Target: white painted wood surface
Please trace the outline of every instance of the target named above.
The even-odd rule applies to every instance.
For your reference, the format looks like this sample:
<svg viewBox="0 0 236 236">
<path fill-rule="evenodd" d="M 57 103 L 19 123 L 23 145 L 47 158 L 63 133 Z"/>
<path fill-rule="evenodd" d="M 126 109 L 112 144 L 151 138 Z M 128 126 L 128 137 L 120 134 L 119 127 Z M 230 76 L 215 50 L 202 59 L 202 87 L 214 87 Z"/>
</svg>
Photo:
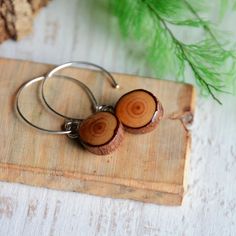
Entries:
<svg viewBox="0 0 236 236">
<path fill-rule="evenodd" d="M 192 146 L 188 178 L 188 188 L 183 205 L 179 207 L 168 207 L 125 200 L 118 200 L 97 197 L 76 193 L 55 191 L 47 189 L 30 187 L 18 184 L 0 182 L 0 235 L 31 235 L 123 235 L 197 235 L 236 235 L 236 101 L 236 97 L 226 96 L 220 97 L 224 105 L 220 106 L 211 99 L 198 98 L 195 120 L 192 129 Z M 152 75 L 141 62 L 134 62 L 127 51 L 118 34 L 105 14 L 96 15 L 92 0 L 54 0 L 47 9 L 43 10 L 36 18 L 34 31 L 32 35 L 19 42 L 8 41 L 0 46 L 0 57 L 7 57 L 24 59 L 56 64 L 71 60 L 85 60 L 97 63 L 111 71 L 143 75 Z M 233 26 L 236 18 L 230 17 L 229 24 L 225 23 L 225 27 Z"/>
</svg>

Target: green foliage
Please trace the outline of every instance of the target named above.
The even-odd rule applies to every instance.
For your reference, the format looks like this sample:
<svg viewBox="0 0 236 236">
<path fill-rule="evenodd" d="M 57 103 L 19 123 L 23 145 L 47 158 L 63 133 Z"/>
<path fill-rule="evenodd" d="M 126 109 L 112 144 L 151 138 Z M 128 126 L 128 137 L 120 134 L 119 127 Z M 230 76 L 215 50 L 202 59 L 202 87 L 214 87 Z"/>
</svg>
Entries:
<svg viewBox="0 0 236 236">
<path fill-rule="evenodd" d="M 185 74 L 186 66 L 190 66 L 197 83 L 204 94 L 209 94 L 220 103 L 214 94 L 217 92 L 232 92 L 235 84 L 236 68 L 236 55 L 234 51 L 224 49 L 224 44 L 223 39 L 219 38 L 212 26 L 210 22 L 200 17 L 200 13 L 209 9 L 207 5 L 209 1 L 205 0 L 118 0 L 110 0 L 111 8 L 113 12 L 118 18 L 121 31 L 125 38 L 133 44 L 135 41 L 135 49 L 141 52 L 152 67 L 156 72 L 158 76 L 164 77 L 169 74 L 173 74 L 176 79 L 183 79 Z M 195 28 L 197 27 L 203 29 L 206 33 L 206 37 L 198 42 L 188 44 L 177 38 L 171 27 L 173 25 L 178 27 L 185 26 Z M 226 11 L 227 6 L 231 0 L 221 0 L 221 14 Z"/>
</svg>

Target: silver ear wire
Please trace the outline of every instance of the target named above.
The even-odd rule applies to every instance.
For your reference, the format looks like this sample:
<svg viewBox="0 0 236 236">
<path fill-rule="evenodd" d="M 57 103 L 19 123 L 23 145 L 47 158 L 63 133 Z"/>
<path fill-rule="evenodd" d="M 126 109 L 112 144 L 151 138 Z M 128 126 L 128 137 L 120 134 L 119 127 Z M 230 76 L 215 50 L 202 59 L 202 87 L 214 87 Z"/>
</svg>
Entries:
<svg viewBox="0 0 236 236">
<path fill-rule="evenodd" d="M 16 95 L 15 105 L 16 109 L 16 110 L 22 119 L 29 125 L 43 132 L 51 134 L 68 134 L 68 135 L 72 133 L 72 131 L 70 130 L 51 130 L 40 127 L 34 124 L 27 119 L 23 114 L 20 108 L 19 101 L 20 96 L 23 90 L 28 87 L 34 83 L 41 81 L 46 78 L 43 76 L 42 76 L 30 80 L 26 82 L 22 85 L 21 86 L 18 91 Z"/>
<path fill-rule="evenodd" d="M 82 82 L 72 77 L 63 75 L 52 75 L 54 76 L 63 79 L 68 79 L 70 80 L 84 89 L 84 90 L 88 96 L 92 104 L 92 107 L 94 111 L 98 111 L 97 110 L 99 106 L 93 94 L 89 88 Z M 70 117 L 60 113 L 53 108 L 47 101 L 44 91 L 43 83 L 42 82 L 41 89 L 41 94 L 43 101 L 48 108 L 53 112 L 58 115 L 66 119 L 67 120 L 78 120 L 81 118 L 78 118 Z M 43 81 L 45 81 L 46 77 L 45 76 Z"/>
<path fill-rule="evenodd" d="M 77 61 L 72 61 L 74 62 L 69 62 L 61 65 L 57 67 L 52 70 L 45 76 L 41 76 L 30 80 L 24 83 L 19 89 L 16 95 L 16 99 L 15 104 L 16 110 L 22 119 L 29 125 L 43 132 L 51 134 L 66 134 L 72 138 L 77 138 L 77 135 L 75 131 L 75 127 L 79 127 L 80 123 L 82 120 L 78 118 L 69 117 L 58 112 L 50 106 L 46 99 L 44 91 L 45 82 L 50 78 L 54 76 L 64 79 L 68 79 L 72 81 L 82 87 L 87 94 L 91 102 L 94 111 L 112 111 L 113 108 L 110 106 L 102 105 L 98 105 L 98 104 L 93 94 L 89 88 L 85 84 L 78 80 L 74 78 L 64 75 L 55 75 L 56 72 L 65 68 L 70 67 L 81 65 L 86 65 L 94 67 L 99 69 L 110 79 L 112 84 L 114 88 L 119 88 L 119 84 L 115 80 L 113 76 L 106 70 L 100 66 L 89 62 Z M 51 130 L 40 127 L 34 124 L 25 117 L 20 109 L 19 100 L 22 91 L 34 83 L 38 82 L 42 80 L 41 91 L 42 99 L 47 107 L 56 114 L 66 119 L 65 124 L 65 130 Z"/>
<path fill-rule="evenodd" d="M 109 72 L 104 68 L 100 66 L 90 62 L 80 61 L 72 61 L 60 65 L 51 70 L 45 77 L 46 77 L 42 84 L 44 84 L 46 80 L 53 76 L 55 73 L 63 69 L 70 67 L 77 67 L 81 65 L 84 65 L 93 67 L 100 70 L 103 73 L 111 80 L 112 85 L 114 88 L 118 88 L 120 87 L 119 85 L 114 78 L 110 72 Z"/>
<path fill-rule="evenodd" d="M 106 106 L 99 106 L 92 92 L 91 91 L 85 84 L 78 80 L 74 78 L 68 76 L 60 75 L 55 75 L 55 73 L 66 68 L 71 67 L 75 67 L 81 65 L 91 66 L 96 68 L 106 75 L 106 76 L 111 82 L 113 87 L 115 88 L 119 88 L 119 85 L 114 78 L 107 70 L 102 67 L 95 64 L 89 62 L 79 61 L 73 61 L 58 66 L 51 70 L 45 77 L 45 78 L 42 83 L 41 89 L 41 93 L 43 101 L 48 108 L 53 112 L 62 117 L 69 120 L 77 120 L 77 118 L 71 117 L 69 117 L 56 111 L 48 102 L 45 95 L 45 85 L 48 79 L 49 79 L 54 76 L 63 78 L 73 80 L 73 82 L 78 83 L 85 91 L 89 97 L 91 101 L 93 108 L 94 111 L 101 111 Z"/>
</svg>

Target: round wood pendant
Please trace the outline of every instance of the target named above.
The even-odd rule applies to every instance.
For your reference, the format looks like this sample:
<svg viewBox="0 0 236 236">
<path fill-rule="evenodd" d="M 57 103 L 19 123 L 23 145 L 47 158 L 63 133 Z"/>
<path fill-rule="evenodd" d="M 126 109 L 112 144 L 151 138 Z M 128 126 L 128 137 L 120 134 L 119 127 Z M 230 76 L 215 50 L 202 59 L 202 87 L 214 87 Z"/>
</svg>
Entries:
<svg viewBox="0 0 236 236">
<path fill-rule="evenodd" d="M 163 116 L 163 108 L 161 104 L 155 96 L 150 92 L 146 90 L 141 89 L 137 89 L 129 92 L 122 96 L 116 104 L 115 111 L 116 116 L 119 118 L 126 131 L 133 133 L 146 133 L 151 131 L 156 128 L 159 121 Z"/>
<path fill-rule="evenodd" d="M 79 138 L 81 142 L 85 147 L 89 151 L 95 154 L 100 155 L 105 155 L 109 154 L 115 150 L 120 144 L 123 138 L 123 128 L 121 123 L 115 115 L 110 112 L 101 111 L 94 114 L 88 117 L 87 119 L 83 120 L 81 124 L 78 129 Z"/>
</svg>

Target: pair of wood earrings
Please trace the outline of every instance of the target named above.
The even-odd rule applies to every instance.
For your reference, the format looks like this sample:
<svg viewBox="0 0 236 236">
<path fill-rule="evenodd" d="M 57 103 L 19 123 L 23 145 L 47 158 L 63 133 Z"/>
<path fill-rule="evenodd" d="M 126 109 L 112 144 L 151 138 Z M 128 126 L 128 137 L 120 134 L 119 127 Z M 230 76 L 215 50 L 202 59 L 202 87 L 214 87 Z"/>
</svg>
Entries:
<svg viewBox="0 0 236 236">
<path fill-rule="evenodd" d="M 149 132 L 155 129 L 158 123 L 163 116 L 163 107 L 157 98 L 149 91 L 142 89 L 133 90 L 125 94 L 119 99 L 114 107 L 107 105 L 98 105 L 98 104 L 90 89 L 85 84 L 78 80 L 68 76 L 55 75 L 56 73 L 65 68 L 74 66 L 83 65 L 91 66 L 102 71 L 102 72 L 112 83 L 114 87 L 118 88 L 119 86 L 113 77 L 108 71 L 101 67 L 92 63 L 79 61 L 81 62 L 72 62 L 66 63 L 55 68 L 46 75 L 31 80 L 21 86 L 16 97 L 16 109 L 22 118 L 29 124 L 35 128 L 51 134 L 67 134 L 70 138 L 74 138 L 80 142 L 88 151 L 98 155 L 106 155 L 117 149 L 123 139 L 124 134 L 124 130 L 131 133 L 137 134 L 141 134 Z M 53 77 L 59 77 L 72 80 L 82 87 L 88 95 L 93 105 L 94 113 L 87 118 L 83 120 L 66 116 L 55 110 L 48 102 L 44 92 L 46 81 Z M 21 111 L 19 104 L 19 98 L 22 90 L 37 81 L 42 81 L 41 92 L 44 103 L 49 109 L 58 115 L 66 119 L 64 127 L 64 130 L 48 130 L 35 125 L 25 118 Z"/>
</svg>

